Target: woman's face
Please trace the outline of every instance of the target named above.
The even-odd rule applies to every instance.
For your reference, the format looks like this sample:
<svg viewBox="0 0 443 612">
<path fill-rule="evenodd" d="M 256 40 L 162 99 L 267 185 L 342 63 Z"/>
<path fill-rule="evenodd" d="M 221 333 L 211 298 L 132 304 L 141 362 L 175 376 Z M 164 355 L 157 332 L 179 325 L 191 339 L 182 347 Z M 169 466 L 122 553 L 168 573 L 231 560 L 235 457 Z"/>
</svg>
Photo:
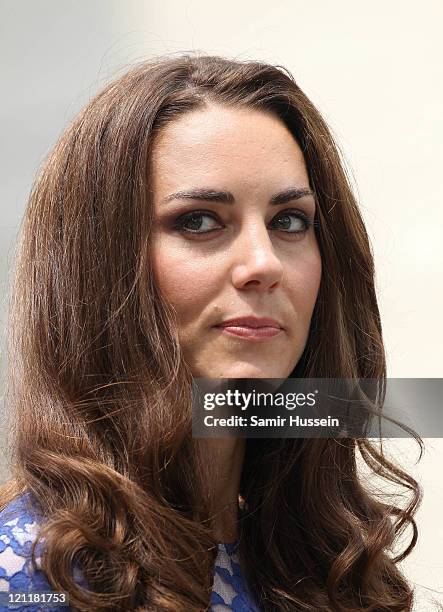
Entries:
<svg viewBox="0 0 443 612">
<path fill-rule="evenodd" d="M 287 378 L 297 363 L 305 346 L 321 277 L 321 259 L 312 223 L 315 211 L 315 201 L 311 191 L 302 152 L 286 126 L 277 117 L 260 111 L 212 105 L 204 109 L 183 115 L 165 127 L 154 143 L 152 162 L 154 213 L 155 217 L 152 250 L 155 279 L 164 297 L 175 309 L 183 354 L 195 377 L 226 378 Z"/>
</svg>

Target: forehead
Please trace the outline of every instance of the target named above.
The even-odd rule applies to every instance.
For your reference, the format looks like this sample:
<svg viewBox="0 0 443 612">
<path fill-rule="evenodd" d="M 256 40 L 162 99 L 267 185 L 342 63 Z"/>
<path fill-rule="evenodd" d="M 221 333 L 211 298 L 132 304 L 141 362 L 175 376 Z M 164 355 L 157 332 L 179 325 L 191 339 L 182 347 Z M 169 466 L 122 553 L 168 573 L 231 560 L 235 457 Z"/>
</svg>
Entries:
<svg viewBox="0 0 443 612">
<path fill-rule="evenodd" d="M 309 186 L 303 155 L 300 148 L 292 134 L 279 118 L 271 114 L 258 110 L 246 108 L 235 109 L 212 104 L 204 109 L 190 112 L 182 115 L 163 128 L 154 141 L 152 153 L 152 169 L 154 189 L 161 191 L 181 187 L 186 183 L 200 186 L 204 180 L 221 183 L 234 189 L 235 185 L 256 188 L 265 181 L 269 188 L 272 183 L 277 189 L 281 187 L 281 183 L 295 183 L 301 186 Z"/>
</svg>

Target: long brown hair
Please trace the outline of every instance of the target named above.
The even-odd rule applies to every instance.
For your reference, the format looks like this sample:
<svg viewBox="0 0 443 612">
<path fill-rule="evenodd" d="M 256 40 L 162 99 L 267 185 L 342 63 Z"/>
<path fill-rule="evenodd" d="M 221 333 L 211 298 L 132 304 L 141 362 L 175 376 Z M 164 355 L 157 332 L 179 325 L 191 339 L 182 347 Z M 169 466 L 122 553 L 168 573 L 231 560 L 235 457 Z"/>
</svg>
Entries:
<svg viewBox="0 0 443 612">
<path fill-rule="evenodd" d="M 386 379 L 386 369 L 380 319 L 374 287 L 374 266 L 368 237 L 333 138 L 325 122 L 286 69 L 254 61 L 233 61 L 219 57 L 188 54 L 141 62 L 103 89 L 74 120 L 50 154 L 32 190 L 24 220 L 11 306 L 8 405 L 15 411 L 12 454 L 13 479 L 3 487 L 2 506 L 25 489 L 31 492 L 46 518 L 40 535 L 46 540 L 42 566 L 53 588 L 69 592 L 72 606 L 80 610 L 139 610 L 202 611 L 209 605 L 217 547 L 210 504 L 204 485 L 205 464 L 191 436 L 191 375 L 181 353 L 173 307 L 165 303 L 154 282 L 150 256 L 152 197 L 149 168 L 153 140 L 161 128 L 182 114 L 214 103 L 271 112 L 285 123 L 301 147 L 317 203 L 317 236 L 322 258 L 322 280 L 305 349 L 292 377 Z M 366 439 L 248 439 L 240 491 L 248 506 L 241 516 L 240 556 L 248 582 L 262 611 L 410 611 L 414 593 L 396 564 L 414 547 L 417 531 L 413 516 L 421 497 L 418 482 L 386 458 L 377 446 Z M 410 492 L 408 503 L 402 507 L 371 497 L 357 468 L 358 452 L 373 472 Z M 390 551 L 406 527 L 412 527 L 411 542 L 395 559 Z M 92 595 L 72 579 L 72 565 L 81 567 Z"/>
</svg>

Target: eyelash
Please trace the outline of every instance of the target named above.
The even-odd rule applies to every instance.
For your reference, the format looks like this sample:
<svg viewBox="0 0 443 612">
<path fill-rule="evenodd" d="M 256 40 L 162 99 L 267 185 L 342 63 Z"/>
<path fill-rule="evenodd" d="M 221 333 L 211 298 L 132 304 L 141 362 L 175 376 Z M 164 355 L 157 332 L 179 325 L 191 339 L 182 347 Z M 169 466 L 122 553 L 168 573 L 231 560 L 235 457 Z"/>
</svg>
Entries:
<svg viewBox="0 0 443 612">
<path fill-rule="evenodd" d="M 185 224 L 191 219 L 199 218 L 204 216 L 208 216 L 215 221 L 218 222 L 217 217 L 211 212 L 203 210 L 196 210 L 184 214 L 177 218 L 174 223 L 173 229 L 188 234 L 201 235 L 205 235 L 218 230 L 222 228 L 215 228 L 210 230 L 202 231 L 191 230 L 185 228 Z M 278 213 L 274 218 L 281 216 L 293 216 L 303 221 L 305 227 L 301 230 L 293 231 L 280 230 L 287 234 L 298 236 L 305 234 L 312 225 L 315 225 L 315 221 L 311 220 L 305 213 L 297 210 L 285 210 Z"/>
</svg>

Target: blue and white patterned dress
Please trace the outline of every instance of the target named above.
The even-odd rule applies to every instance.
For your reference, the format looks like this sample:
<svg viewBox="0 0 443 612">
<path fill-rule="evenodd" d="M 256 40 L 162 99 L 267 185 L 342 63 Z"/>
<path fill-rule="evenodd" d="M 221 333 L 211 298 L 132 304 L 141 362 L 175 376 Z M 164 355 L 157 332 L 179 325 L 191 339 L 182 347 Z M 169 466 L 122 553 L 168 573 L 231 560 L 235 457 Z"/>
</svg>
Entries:
<svg viewBox="0 0 443 612">
<path fill-rule="evenodd" d="M 8 504 L 0 513 L 0 592 L 17 592 L 24 593 L 53 591 L 41 569 L 33 571 L 31 561 L 31 546 L 37 535 L 41 517 L 30 493 L 24 493 Z M 235 544 L 226 544 L 220 543 L 216 560 L 211 605 L 212 612 L 232 611 L 237 612 L 260 612 L 248 590 L 240 566 Z M 69 606 L 53 606 L 16 604 L 7 606 L 0 604 L 0 611 L 42 612 L 47 609 L 56 612 L 69 612 Z M 42 542 L 36 548 L 37 567 L 40 567 L 41 550 Z M 74 578 L 82 583 L 80 574 L 74 571 Z"/>
</svg>

